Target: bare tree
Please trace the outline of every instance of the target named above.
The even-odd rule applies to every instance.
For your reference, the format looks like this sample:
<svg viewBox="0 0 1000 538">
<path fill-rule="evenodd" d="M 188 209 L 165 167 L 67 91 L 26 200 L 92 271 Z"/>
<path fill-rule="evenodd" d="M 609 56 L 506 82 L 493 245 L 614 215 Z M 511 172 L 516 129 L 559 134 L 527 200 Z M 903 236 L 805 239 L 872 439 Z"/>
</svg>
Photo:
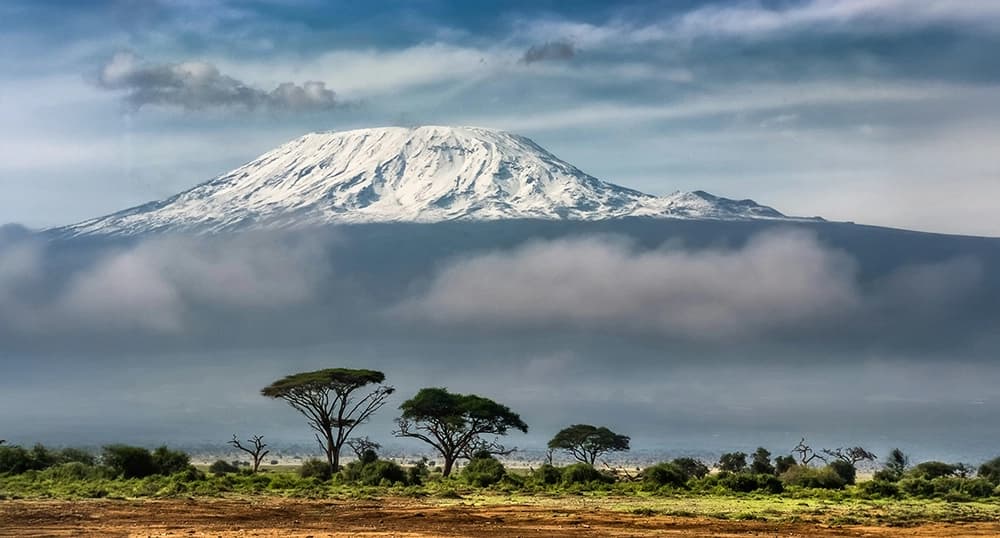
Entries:
<svg viewBox="0 0 1000 538">
<path fill-rule="evenodd" d="M 830 456 L 846 462 L 853 466 L 862 461 L 875 461 L 878 457 L 873 453 L 868 451 L 861 446 L 847 448 L 825 449 L 822 452 Z"/>
<path fill-rule="evenodd" d="M 815 452 L 810 446 L 805 444 L 806 439 L 802 438 L 798 444 L 791 450 L 798 455 L 800 465 L 807 465 L 814 460 L 818 459 L 825 462 L 826 458 Z"/>
<path fill-rule="evenodd" d="M 369 451 L 376 452 L 383 447 L 378 443 L 371 440 L 367 436 L 361 438 L 357 437 L 348 439 L 346 442 L 347 446 L 350 447 L 357 457 L 358 461 L 362 461 L 364 458 L 364 454 Z"/>
<path fill-rule="evenodd" d="M 249 454 L 252 459 L 252 472 L 257 473 L 260 465 L 264 458 L 269 454 L 269 450 L 264 450 L 267 446 L 262 440 L 264 436 L 256 435 L 246 441 L 252 444 L 251 446 L 244 446 L 234 432 L 232 440 L 227 443 L 234 447 Z"/>
</svg>

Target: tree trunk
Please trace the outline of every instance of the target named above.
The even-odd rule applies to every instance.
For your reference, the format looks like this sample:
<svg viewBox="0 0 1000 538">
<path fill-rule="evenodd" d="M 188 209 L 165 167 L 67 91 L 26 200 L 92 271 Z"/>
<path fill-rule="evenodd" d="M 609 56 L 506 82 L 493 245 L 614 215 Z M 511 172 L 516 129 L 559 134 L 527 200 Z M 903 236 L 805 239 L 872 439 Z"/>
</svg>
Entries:
<svg viewBox="0 0 1000 538">
<path fill-rule="evenodd" d="M 453 456 L 446 455 L 444 458 L 444 466 L 442 472 L 442 477 L 447 477 L 450 475 L 455 459 Z"/>
</svg>

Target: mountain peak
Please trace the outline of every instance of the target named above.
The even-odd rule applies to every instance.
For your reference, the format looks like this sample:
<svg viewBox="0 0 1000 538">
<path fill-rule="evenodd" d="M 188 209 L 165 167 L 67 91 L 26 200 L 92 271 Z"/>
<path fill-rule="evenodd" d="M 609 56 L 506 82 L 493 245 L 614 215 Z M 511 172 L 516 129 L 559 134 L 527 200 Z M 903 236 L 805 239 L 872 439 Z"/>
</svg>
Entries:
<svg viewBox="0 0 1000 538">
<path fill-rule="evenodd" d="M 181 232 L 217 232 L 253 228 L 281 228 L 327 224 L 399 221 L 432 222 L 445 220 L 548 219 L 595 220 L 629 217 L 740 219 L 785 217 L 779 212 L 749 200 L 730 200 L 699 191 L 657 197 L 599 180 L 562 161 L 524 136 L 478 127 L 422 126 L 418 127 L 389 127 L 310 133 L 286 143 L 236 169 L 165 200 L 149 203 L 58 230 L 65 234 L 134 234 L 158 231 Z"/>
</svg>

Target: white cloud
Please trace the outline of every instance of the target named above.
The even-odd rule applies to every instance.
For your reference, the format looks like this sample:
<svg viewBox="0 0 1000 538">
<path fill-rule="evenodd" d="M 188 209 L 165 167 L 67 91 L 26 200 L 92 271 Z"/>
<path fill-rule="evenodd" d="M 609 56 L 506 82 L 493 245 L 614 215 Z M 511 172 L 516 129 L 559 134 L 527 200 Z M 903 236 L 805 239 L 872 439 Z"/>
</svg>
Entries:
<svg viewBox="0 0 1000 538">
<path fill-rule="evenodd" d="M 844 315 L 859 306 L 860 294 L 856 287 L 854 262 L 848 255 L 823 247 L 812 236 L 801 233 L 780 233 L 757 236 L 742 248 L 693 250 L 666 248 L 654 251 L 640 251 L 620 240 L 593 238 L 532 243 L 509 252 L 497 252 L 451 263 L 434 278 L 424 296 L 402 307 L 402 313 L 450 324 L 472 324 L 525 327 L 578 326 L 586 328 L 649 331 L 699 340 L 721 340 L 754 336 L 773 330 L 807 326 Z"/>
</svg>

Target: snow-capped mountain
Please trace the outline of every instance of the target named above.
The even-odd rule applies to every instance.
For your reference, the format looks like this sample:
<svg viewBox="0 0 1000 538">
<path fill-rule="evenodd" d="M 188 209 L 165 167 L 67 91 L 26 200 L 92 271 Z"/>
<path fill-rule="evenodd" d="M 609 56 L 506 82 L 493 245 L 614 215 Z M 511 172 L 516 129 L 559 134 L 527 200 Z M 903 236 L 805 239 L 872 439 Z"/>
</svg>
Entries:
<svg viewBox="0 0 1000 538">
<path fill-rule="evenodd" d="M 678 192 L 660 198 L 596 179 L 561 160 L 525 137 L 485 128 L 428 126 L 414 128 L 392 127 L 308 134 L 285 144 L 232 171 L 165 200 L 153 202 L 56 230 L 63 235 L 134 234 L 159 231 L 204 233 L 254 228 L 284 228 L 336 223 L 361 223 L 399 221 L 432 222 L 445 220 L 546 219 L 598 220 L 633 217 L 708 219 L 787 219 L 776 210 L 748 200 L 733 200 L 716 197 L 702 191 Z"/>
</svg>

